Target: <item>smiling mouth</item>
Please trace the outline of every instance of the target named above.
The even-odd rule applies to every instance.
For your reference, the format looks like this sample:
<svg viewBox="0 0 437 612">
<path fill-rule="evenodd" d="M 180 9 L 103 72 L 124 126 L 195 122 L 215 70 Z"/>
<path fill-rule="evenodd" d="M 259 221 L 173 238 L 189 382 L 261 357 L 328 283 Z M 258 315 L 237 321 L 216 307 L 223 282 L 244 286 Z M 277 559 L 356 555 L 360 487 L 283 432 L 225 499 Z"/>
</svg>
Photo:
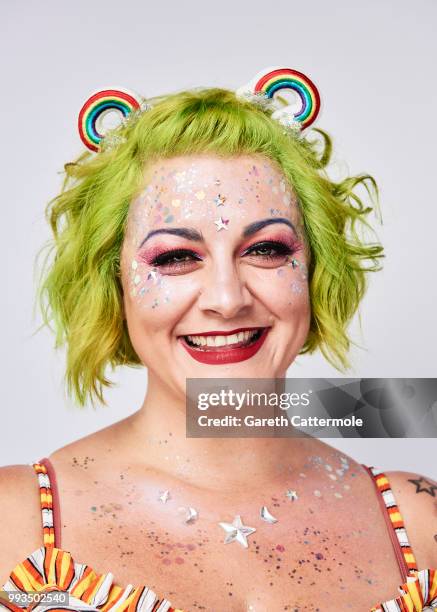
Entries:
<svg viewBox="0 0 437 612">
<path fill-rule="evenodd" d="M 210 333 L 206 334 L 190 335 L 181 336 L 188 346 L 193 349 L 205 352 L 210 352 L 236 349 L 249 347 L 258 341 L 266 327 L 256 328 L 241 330 L 236 330 L 227 334 L 222 333 L 218 334 Z"/>
<path fill-rule="evenodd" d="M 183 336 L 179 336 L 178 339 L 186 351 L 194 360 L 207 365 L 221 365 L 235 363 L 247 360 L 254 356 L 261 348 L 271 327 L 254 327 L 252 328 L 243 328 L 232 330 L 228 332 L 217 332 L 213 331 L 202 334 L 191 334 Z"/>
</svg>

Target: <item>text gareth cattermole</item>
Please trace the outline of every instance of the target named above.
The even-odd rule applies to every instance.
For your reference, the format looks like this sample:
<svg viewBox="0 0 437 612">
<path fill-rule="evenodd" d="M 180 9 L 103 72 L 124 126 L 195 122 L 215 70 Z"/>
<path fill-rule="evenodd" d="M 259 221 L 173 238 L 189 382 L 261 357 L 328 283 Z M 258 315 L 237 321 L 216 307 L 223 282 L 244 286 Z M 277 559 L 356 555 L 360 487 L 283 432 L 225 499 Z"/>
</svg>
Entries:
<svg viewBox="0 0 437 612">
<path fill-rule="evenodd" d="M 197 405 L 199 410 L 206 410 L 212 406 L 232 407 L 239 411 L 243 406 L 276 406 L 283 410 L 298 406 L 308 406 L 310 402 L 310 396 L 311 391 L 302 393 L 260 393 L 247 391 L 240 393 L 230 390 L 223 389 L 218 393 L 199 393 Z"/>
</svg>

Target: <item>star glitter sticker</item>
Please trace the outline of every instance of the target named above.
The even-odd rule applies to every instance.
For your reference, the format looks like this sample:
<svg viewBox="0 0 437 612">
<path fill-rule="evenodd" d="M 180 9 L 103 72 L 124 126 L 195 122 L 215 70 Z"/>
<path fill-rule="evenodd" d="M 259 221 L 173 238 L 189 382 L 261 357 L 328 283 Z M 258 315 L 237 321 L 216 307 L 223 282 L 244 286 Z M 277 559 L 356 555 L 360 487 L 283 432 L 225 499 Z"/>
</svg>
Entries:
<svg viewBox="0 0 437 612">
<path fill-rule="evenodd" d="M 292 501 L 294 501 L 298 499 L 298 496 L 296 491 L 292 490 L 286 490 L 288 491 L 284 494 Z"/>
<path fill-rule="evenodd" d="M 435 492 L 436 490 L 437 492 L 437 485 L 432 484 L 431 482 L 422 477 L 418 479 L 408 479 L 408 481 L 416 485 L 416 493 L 426 492 L 427 493 L 433 497 L 436 497 Z M 429 487 L 430 488 L 424 487 L 422 483 L 426 483 Z"/>
<path fill-rule="evenodd" d="M 158 279 L 158 272 L 154 269 L 153 269 L 148 273 L 147 280 L 153 280 L 154 283 L 156 283 Z"/>
<path fill-rule="evenodd" d="M 225 219 L 222 217 L 221 216 L 218 220 L 214 221 L 217 227 L 217 231 L 219 231 L 223 229 L 228 229 L 227 224 L 228 226 L 229 220 L 230 219 Z"/>
<path fill-rule="evenodd" d="M 165 490 L 158 498 L 161 502 L 166 503 L 169 498 L 170 498 L 170 494 L 169 490 Z"/>
<path fill-rule="evenodd" d="M 214 198 L 214 201 L 217 207 L 219 206 L 223 206 L 227 198 L 219 194 Z"/>
<path fill-rule="evenodd" d="M 272 524 L 276 523 L 278 521 L 269 511 L 266 506 L 263 506 L 260 511 L 260 517 L 267 522 L 271 523 Z"/>
<path fill-rule="evenodd" d="M 240 515 L 236 515 L 232 524 L 223 522 L 220 522 L 219 525 L 225 530 L 226 534 L 224 541 L 225 544 L 229 543 L 235 540 L 239 542 L 243 547 L 248 548 L 247 537 L 249 535 L 256 531 L 256 529 L 251 527 L 245 526 L 242 523 Z"/>
</svg>

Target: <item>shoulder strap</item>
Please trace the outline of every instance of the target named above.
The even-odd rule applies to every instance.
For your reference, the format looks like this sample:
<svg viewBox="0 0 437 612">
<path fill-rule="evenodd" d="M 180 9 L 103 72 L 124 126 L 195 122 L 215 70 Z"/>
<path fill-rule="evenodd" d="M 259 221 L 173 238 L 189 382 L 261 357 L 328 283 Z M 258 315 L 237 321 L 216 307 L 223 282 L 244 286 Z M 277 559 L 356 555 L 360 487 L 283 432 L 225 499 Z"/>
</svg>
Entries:
<svg viewBox="0 0 437 612">
<path fill-rule="evenodd" d="M 40 489 L 40 497 L 42 518 L 43 534 L 43 546 L 61 548 L 61 528 L 59 500 L 56 477 L 54 469 L 52 464 L 48 458 L 44 458 L 32 464 L 37 475 Z"/>
<path fill-rule="evenodd" d="M 407 582 L 407 577 L 415 575 L 418 570 L 417 563 L 408 538 L 403 518 L 387 477 L 382 471 L 374 467 L 369 467 L 362 464 L 373 480 L 384 516 L 391 540 L 402 576 L 403 581 Z"/>
</svg>

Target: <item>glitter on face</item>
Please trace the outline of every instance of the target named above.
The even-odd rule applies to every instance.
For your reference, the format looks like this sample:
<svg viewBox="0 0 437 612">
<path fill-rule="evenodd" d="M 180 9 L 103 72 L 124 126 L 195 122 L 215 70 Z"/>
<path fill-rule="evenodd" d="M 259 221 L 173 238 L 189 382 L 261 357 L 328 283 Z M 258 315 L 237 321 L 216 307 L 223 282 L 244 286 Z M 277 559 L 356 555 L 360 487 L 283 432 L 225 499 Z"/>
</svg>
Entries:
<svg viewBox="0 0 437 612">
<path fill-rule="evenodd" d="M 219 231 L 223 229 L 228 229 L 229 219 L 225 219 L 222 217 L 218 218 L 220 219 L 214 221 L 215 224 L 217 228 L 217 231 Z"/>
<path fill-rule="evenodd" d="M 214 198 L 214 204 L 215 202 L 216 206 L 223 206 L 227 198 L 219 194 Z"/>
<path fill-rule="evenodd" d="M 321 490 L 314 490 L 314 495 L 317 497 L 321 497 L 322 495 L 320 491 Z"/>
<path fill-rule="evenodd" d="M 298 295 L 303 293 L 303 288 L 300 282 L 293 281 L 290 286 L 293 293 L 298 294 Z"/>
</svg>

